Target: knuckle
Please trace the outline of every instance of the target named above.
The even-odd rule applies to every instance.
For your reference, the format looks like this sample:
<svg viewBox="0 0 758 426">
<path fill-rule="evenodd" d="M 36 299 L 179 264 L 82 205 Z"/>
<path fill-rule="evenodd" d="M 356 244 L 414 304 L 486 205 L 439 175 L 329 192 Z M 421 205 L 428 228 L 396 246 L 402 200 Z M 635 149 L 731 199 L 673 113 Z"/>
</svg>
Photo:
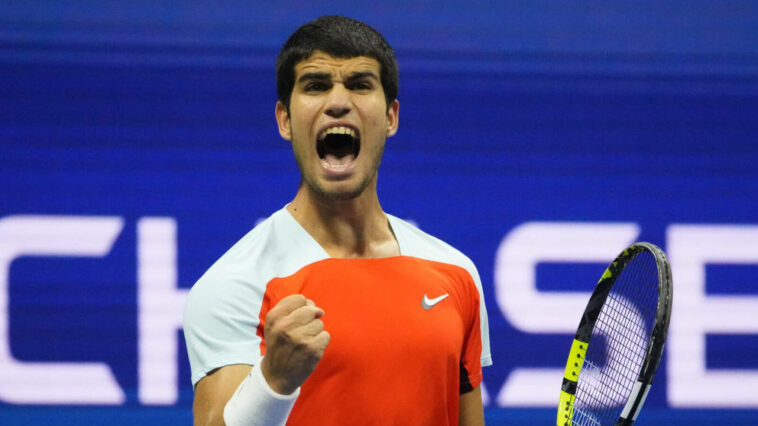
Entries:
<svg viewBox="0 0 758 426">
<path fill-rule="evenodd" d="M 280 333 L 281 338 L 287 341 L 291 342 L 295 342 L 297 341 L 296 337 L 290 329 L 281 329 L 279 335 Z"/>
<path fill-rule="evenodd" d="M 321 346 L 314 343 L 312 343 L 308 345 L 307 353 L 310 359 L 319 359 L 322 357 L 324 348 L 319 347 Z"/>
<path fill-rule="evenodd" d="M 275 319 L 271 320 L 267 320 L 265 326 L 265 328 L 273 332 L 278 332 L 282 327 L 281 328 L 281 323 L 278 319 Z"/>
<path fill-rule="evenodd" d="M 270 337 L 274 339 L 278 342 L 287 342 L 292 340 L 292 331 L 282 322 L 277 323 L 272 325 L 267 331 Z"/>
<path fill-rule="evenodd" d="M 301 305 L 306 303 L 306 297 L 301 294 L 294 294 L 288 297 L 288 298 L 297 305 Z"/>
</svg>

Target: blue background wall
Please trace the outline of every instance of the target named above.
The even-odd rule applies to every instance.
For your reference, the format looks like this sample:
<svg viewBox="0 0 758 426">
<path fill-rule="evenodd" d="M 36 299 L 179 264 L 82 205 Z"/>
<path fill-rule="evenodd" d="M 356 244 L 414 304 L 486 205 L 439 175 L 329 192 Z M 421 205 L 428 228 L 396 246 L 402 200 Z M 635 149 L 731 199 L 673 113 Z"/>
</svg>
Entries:
<svg viewBox="0 0 758 426">
<path fill-rule="evenodd" d="M 138 398 L 137 222 L 144 217 L 172 217 L 176 224 L 177 286 L 188 289 L 210 264 L 257 222 L 292 199 L 299 177 L 288 144 L 279 138 L 274 121 L 274 60 L 280 46 L 296 26 L 321 15 L 338 12 L 364 20 L 381 31 L 395 48 L 400 64 L 400 132 L 389 141 L 380 175 L 380 197 L 386 211 L 413 221 L 467 253 L 480 269 L 488 306 L 495 366 L 485 370 L 488 424 L 553 422 L 554 410 L 542 407 L 502 407 L 496 395 L 515 367 L 561 367 L 572 336 L 565 333 L 529 333 L 514 326 L 496 303 L 496 251 L 510 231 L 527 222 L 634 223 L 639 237 L 667 248 L 667 233 L 674 224 L 758 226 L 758 5 L 749 1 L 713 2 L 701 1 L 381 2 L 374 6 L 343 5 L 338 2 L 159 2 L 36 1 L 0 4 L 0 219 L 16 215 L 105 216 L 123 218 L 123 228 L 107 256 L 100 258 L 37 256 L 16 258 L 8 269 L 7 344 L 15 360 L 33 362 L 102 362 L 108 364 L 126 397 L 119 406 L 20 405 L 0 402 L 2 424 L 190 424 L 192 395 L 187 360 L 179 332 L 179 399 L 170 405 L 146 406 Z M 665 358 L 640 424 L 758 424 L 758 406 L 686 408 L 672 405 Z M 710 334 L 706 340 L 707 368 L 758 370 L 758 332 Z M 706 293 L 753 299 L 758 293 L 758 262 L 724 263 L 707 267 Z M 544 263 L 537 267 L 537 290 L 573 292 L 590 290 L 605 265 L 593 261 L 588 264 Z"/>
</svg>

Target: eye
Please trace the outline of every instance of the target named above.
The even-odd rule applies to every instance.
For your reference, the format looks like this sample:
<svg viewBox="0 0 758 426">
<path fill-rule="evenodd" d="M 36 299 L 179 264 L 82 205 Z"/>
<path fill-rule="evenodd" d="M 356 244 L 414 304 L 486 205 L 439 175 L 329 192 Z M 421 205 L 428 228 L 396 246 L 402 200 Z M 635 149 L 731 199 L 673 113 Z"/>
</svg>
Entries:
<svg viewBox="0 0 758 426">
<path fill-rule="evenodd" d="M 353 90 L 364 91 L 370 90 L 374 87 L 372 85 L 369 81 L 363 80 L 361 81 L 357 81 L 353 83 L 352 83 L 350 88 Z"/>
<path fill-rule="evenodd" d="M 305 85 L 304 90 L 307 92 L 317 92 L 327 90 L 328 88 L 327 84 L 317 81 L 311 81 Z"/>
</svg>

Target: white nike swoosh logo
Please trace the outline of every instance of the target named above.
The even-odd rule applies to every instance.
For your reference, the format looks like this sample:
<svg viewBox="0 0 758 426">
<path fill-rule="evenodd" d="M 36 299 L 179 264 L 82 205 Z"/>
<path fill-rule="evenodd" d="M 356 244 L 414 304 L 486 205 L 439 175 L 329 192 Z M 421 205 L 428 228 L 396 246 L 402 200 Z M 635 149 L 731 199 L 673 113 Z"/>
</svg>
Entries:
<svg viewBox="0 0 758 426">
<path fill-rule="evenodd" d="M 431 308 L 441 301 L 449 296 L 449 294 L 445 294 L 440 296 L 433 299 L 429 299 L 427 295 L 425 293 L 422 302 L 422 307 L 425 311 Z"/>
</svg>

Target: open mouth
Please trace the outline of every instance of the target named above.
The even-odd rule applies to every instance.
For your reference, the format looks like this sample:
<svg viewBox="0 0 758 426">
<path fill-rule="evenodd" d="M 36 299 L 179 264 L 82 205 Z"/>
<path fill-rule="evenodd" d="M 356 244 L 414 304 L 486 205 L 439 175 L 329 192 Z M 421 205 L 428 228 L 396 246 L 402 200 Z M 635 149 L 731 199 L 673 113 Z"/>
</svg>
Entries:
<svg viewBox="0 0 758 426">
<path fill-rule="evenodd" d="M 348 127 L 340 126 L 336 126 L 325 129 L 319 135 L 316 146 L 318 156 L 330 166 L 335 167 L 346 166 L 356 159 L 360 150 L 360 139 L 356 131 Z"/>
</svg>

